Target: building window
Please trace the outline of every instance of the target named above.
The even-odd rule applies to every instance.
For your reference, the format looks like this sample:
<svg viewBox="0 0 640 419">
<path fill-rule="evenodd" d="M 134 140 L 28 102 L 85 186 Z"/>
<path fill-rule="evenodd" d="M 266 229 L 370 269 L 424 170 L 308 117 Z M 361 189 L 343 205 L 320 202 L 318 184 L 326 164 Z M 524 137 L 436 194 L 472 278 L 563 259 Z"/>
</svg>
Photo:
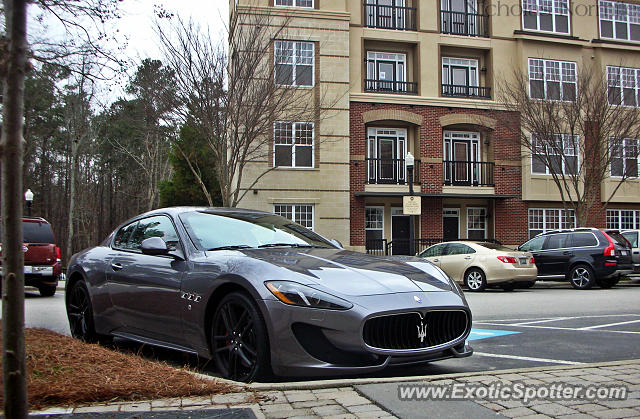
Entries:
<svg viewBox="0 0 640 419">
<path fill-rule="evenodd" d="M 574 101 L 576 96 L 577 89 L 576 72 L 576 63 L 560 61 L 529 58 L 529 73 L 530 97 L 536 99 Z"/>
<path fill-rule="evenodd" d="M 468 239 L 475 240 L 482 240 L 486 239 L 486 208 L 467 208 L 467 235 Z"/>
<path fill-rule="evenodd" d="M 607 66 L 608 93 L 609 103 L 613 105 L 620 105 L 637 107 L 640 106 L 640 69 Z"/>
<path fill-rule="evenodd" d="M 313 86 L 314 82 L 314 45 L 312 42 L 290 41 L 274 41 L 274 48 L 275 79 L 277 84 L 281 85 L 298 86 Z"/>
<path fill-rule="evenodd" d="M 606 211 L 606 227 L 609 229 L 615 229 L 619 230 L 630 229 L 640 229 L 640 210 L 630 210 L 612 209 Z"/>
<path fill-rule="evenodd" d="M 369 249 L 383 250 L 384 228 L 384 207 L 365 207 L 365 229 L 366 249 L 371 250 Z"/>
<path fill-rule="evenodd" d="M 610 141 L 611 163 L 611 176 L 622 177 L 638 177 L 638 164 L 639 156 L 638 139 L 630 139 L 618 140 L 612 139 Z"/>
<path fill-rule="evenodd" d="M 554 134 L 552 139 L 546 139 L 539 135 L 532 134 L 532 173 L 549 175 L 553 174 L 574 175 L 578 174 L 579 167 L 578 163 L 579 137 L 566 134 Z"/>
<path fill-rule="evenodd" d="M 313 8 L 313 0 L 275 0 L 275 6 L 279 6 L 300 7 Z"/>
<path fill-rule="evenodd" d="M 569 0 L 523 0 L 523 16 L 522 24 L 524 29 L 565 34 L 569 33 Z"/>
<path fill-rule="evenodd" d="M 490 97 L 488 89 L 479 87 L 478 66 L 478 60 L 461 58 L 442 57 L 442 94 L 445 96 L 456 96 L 471 97 L 475 96 L 486 97 Z"/>
<path fill-rule="evenodd" d="M 529 220 L 529 237 L 532 238 L 542 233 L 553 230 L 572 228 L 576 228 L 575 211 L 573 210 L 555 209 L 540 209 L 534 208 L 528 210 Z"/>
<path fill-rule="evenodd" d="M 274 204 L 274 213 L 297 223 L 313 231 L 313 214 L 314 206 L 310 204 Z"/>
<path fill-rule="evenodd" d="M 373 184 L 404 184 L 406 180 L 406 166 L 405 162 L 407 133 L 405 129 L 383 128 L 370 127 L 367 131 L 368 135 L 367 158 L 367 175 L 368 183 Z"/>
<path fill-rule="evenodd" d="M 406 65 L 407 58 L 405 53 L 392 53 L 367 51 L 367 77 L 365 80 L 365 91 L 397 93 L 417 93 L 417 82 L 407 82 Z"/>
<path fill-rule="evenodd" d="M 640 41 L 640 5 L 619 2 L 605 1 L 599 1 L 600 19 L 600 37 L 619 40 Z"/>
<path fill-rule="evenodd" d="M 308 168 L 313 167 L 313 152 L 314 124 L 307 122 L 281 122 L 274 122 L 274 166 L 281 167 L 301 167 Z"/>
</svg>

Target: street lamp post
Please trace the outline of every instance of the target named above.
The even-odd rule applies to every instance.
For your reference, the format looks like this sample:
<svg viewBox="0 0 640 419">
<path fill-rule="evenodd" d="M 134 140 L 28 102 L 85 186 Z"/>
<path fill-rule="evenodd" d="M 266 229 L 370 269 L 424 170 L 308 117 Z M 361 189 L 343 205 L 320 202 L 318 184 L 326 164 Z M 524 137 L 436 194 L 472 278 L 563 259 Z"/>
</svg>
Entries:
<svg viewBox="0 0 640 419">
<path fill-rule="evenodd" d="M 27 216 L 31 216 L 31 209 L 34 196 L 33 192 L 29 189 L 25 192 L 24 197 L 26 202 L 27 210 Z"/>
<path fill-rule="evenodd" d="M 413 186 L 413 174 L 415 159 L 413 155 L 408 151 L 405 157 L 405 162 L 407 169 L 408 173 L 409 195 L 412 196 L 414 195 Z M 409 215 L 409 255 L 414 256 L 416 252 L 415 251 L 415 241 L 414 220 L 413 215 Z"/>
</svg>

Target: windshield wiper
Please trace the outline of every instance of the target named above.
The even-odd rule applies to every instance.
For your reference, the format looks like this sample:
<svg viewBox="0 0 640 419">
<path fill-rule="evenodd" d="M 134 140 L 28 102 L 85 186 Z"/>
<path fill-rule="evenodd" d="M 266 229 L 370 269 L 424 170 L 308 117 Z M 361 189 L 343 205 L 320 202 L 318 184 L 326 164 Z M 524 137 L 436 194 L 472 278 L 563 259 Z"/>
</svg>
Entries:
<svg viewBox="0 0 640 419">
<path fill-rule="evenodd" d="M 235 250 L 239 249 L 252 248 L 251 246 L 245 245 L 226 245 L 228 246 L 223 246 L 207 249 L 207 251 L 224 250 Z"/>
<path fill-rule="evenodd" d="M 304 248 L 327 248 L 324 246 L 313 245 L 307 244 L 285 243 L 269 243 L 267 244 L 259 245 L 258 248 L 285 247 Z"/>
</svg>

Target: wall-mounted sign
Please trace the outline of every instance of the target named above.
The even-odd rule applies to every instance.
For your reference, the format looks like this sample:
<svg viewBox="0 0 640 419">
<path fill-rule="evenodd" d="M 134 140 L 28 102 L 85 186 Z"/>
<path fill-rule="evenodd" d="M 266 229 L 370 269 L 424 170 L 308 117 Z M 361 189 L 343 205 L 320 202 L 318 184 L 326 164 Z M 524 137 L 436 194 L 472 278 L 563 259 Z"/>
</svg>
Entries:
<svg viewBox="0 0 640 419">
<path fill-rule="evenodd" d="M 404 215 L 421 215 L 421 196 L 403 196 L 403 211 Z"/>
</svg>

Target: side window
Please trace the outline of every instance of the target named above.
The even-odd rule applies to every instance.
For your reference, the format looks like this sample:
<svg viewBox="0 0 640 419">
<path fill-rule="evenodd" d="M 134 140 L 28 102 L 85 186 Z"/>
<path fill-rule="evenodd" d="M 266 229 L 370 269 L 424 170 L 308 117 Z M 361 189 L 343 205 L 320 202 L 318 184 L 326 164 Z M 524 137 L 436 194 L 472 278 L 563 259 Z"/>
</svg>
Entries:
<svg viewBox="0 0 640 419">
<path fill-rule="evenodd" d="M 116 233 L 113 243 L 113 248 L 124 249 L 128 249 L 128 243 L 132 233 L 138 223 L 134 222 L 123 227 Z"/>
<path fill-rule="evenodd" d="M 424 257 L 431 257 L 442 256 L 444 250 L 446 246 L 447 245 L 441 244 L 430 247 L 430 248 L 427 249 L 419 256 Z"/>
<path fill-rule="evenodd" d="M 543 250 L 559 249 L 567 247 L 567 234 L 554 234 L 548 236 L 543 246 Z"/>
<path fill-rule="evenodd" d="M 460 243 L 450 243 L 448 247 L 447 248 L 446 255 L 453 255 L 466 254 L 475 253 L 475 250 L 474 250 L 470 247 L 464 244 Z"/>
<path fill-rule="evenodd" d="M 523 244 L 520 248 L 521 251 L 537 251 L 542 249 L 542 246 L 546 238 L 546 236 L 540 236 L 534 238 Z"/>
<path fill-rule="evenodd" d="M 626 233 L 622 233 L 622 234 L 631 244 L 633 248 L 637 248 L 638 246 L 638 233 L 636 232 L 624 232 Z"/>
<path fill-rule="evenodd" d="M 571 237 L 571 243 L 570 247 L 580 247 L 595 246 L 599 243 L 592 233 L 574 233 Z"/>
<path fill-rule="evenodd" d="M 130 242 L 129 249 L 139 250 L 141 245 L 142 241 L 151 237 L 161 237 L 166 243 L 168 248 L 172 251 L 178 249 L 179 239 L 171 220 L 165 216 L 156 216 L 140 220 L 137 227 L 133 233 Z"/>
</svg>

